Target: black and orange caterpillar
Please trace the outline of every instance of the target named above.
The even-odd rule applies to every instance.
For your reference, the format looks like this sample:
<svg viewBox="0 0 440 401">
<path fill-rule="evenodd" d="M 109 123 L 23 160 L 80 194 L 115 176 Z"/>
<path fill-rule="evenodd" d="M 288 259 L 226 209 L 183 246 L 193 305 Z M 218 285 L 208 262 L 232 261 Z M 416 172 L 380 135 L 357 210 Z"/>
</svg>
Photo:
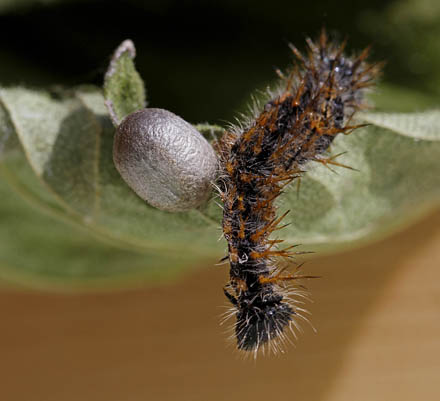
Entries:
<svg viewBox="0 0 440 401">
<path fill-rule="evenodd" d="M 233 306 L 231 314 L 236 317 L 234 330 L 238 349 L 246 351 L 257 351 L 266 345 L 275 350 L 286 337 L 286 327 L 292 331 L 297 326 L 296 317 L 304 317 L 295 300 L 295 295 L 301 295 L 301 290 L 291 284 L 294 280 L 312 276 L 301 276 L 298 272 L 287 275 L 277 262 L 277 258 L 288 258 L 300 253 L 292 250 L 293 246 L 279 249 L 282 240 L 271 239 L 271 233 L 283 227 L 280 223 L 287 214 L 277 217 L 274 202 L 286 185 L 302 176 L 309 161 L 315 161 L 328 165 L 341 165 L 332 158 L 323 156 L 338 133 L 348 134 L 362 125 L 351 125 L 350 121 L 355 112 L 366 106 L 364 100 L 365 89 L 373 85 L 380 68 L 379 64 L 367 64 L 368 48 L 355 57 L 348 57 L 343 54 L 345 42 L 338 45 L 330 42 L 324 30 L 317 41 L 307 39 L 308 49 L 307 55 L 302 55 L 294 46 L 290 46 L 299 63 L 286 75 L 279 71 L 280 82 L 278 88 L 269 94 L 269 98 L 241 127 L 233 127 L 224 133 L 217 146 L 220 156 L 222 172 L 219 188 L 223 206 L 223 233 L 228 245 L 228 257 L 230 264 L 230 279 L 223 291 Z"/>
</svg>

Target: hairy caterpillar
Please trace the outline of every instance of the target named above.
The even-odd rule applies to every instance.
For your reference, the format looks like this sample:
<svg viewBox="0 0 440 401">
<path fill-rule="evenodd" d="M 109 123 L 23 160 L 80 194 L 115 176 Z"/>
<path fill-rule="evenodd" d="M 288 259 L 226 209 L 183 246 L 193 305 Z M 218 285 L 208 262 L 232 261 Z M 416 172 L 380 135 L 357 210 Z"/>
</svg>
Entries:
<svg viewBox="0 0 440 401">
<path fill-rule="evenodd" d="M 350 121 L 355 112 L 365 106 L 364 97 L 365 88 L 371 86 L 380 69 L 379 64 L 367 64 L 368 47 L 357 57 L 348 57 L 343 54 L 345 42 L 339 45 L 330 42 L 324 30 L 317 42 L 307 39 L 308 51 L 305 57 L 292 45 L 292 50 L 299 63 L 286 75 L 278 71 L 280 81 L 277 89 L 269 93 L 269 98 L 262 107 L 256 106 L 253 115 L 241 126 L 226 131 L 217 145 L 221 160 L 222 172 L 219 189 L 223 205 L 223 234 L 228 244 L 228 256 L 230 267 L 230 279 L 223 291 L 233 307 L 228 317 L 235 316 L 234 330 L 238 349 L 256 352 L 267 345 L 274 351 L 286 338 L 286 329 L 293 331 L 297 326 L 296 318 L 307 319 L 301 314 L 305 310 L 297 306 L 296 296 L 303 295 L 300 289 L 291 285 L 294 279 L 312 277 L 286 273 L 276 259 L 291 257 L 299 253 L 292 250 L 293 246 L 285 248 L 278 248 L 282 240 L 270 239 L 272 232 L 281 228 L 280 224 L 285 215 L 277 216 L 274 201 L 282 192 L 283 187 L 302 176 L 309 161 L 342 166 L 332 158 L 327 158 L 323 156 L 338 133 L 347 134 L 362 125 L 351 125 Z"/>
</svg>

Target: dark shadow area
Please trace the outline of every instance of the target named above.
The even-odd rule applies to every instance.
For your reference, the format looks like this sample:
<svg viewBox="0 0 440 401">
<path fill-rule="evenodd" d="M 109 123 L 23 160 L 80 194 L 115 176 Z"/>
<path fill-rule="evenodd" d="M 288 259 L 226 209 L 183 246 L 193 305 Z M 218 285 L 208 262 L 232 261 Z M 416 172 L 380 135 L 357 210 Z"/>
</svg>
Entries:
<svg viewBox="0 0 440 401">
<path fill-rule="evenodd" d="M 68 205 L 85 216 L 94 216 L 97 192 L 99 188 L 99 179 L 97 165 L 99 161 L 99 151 L 98 147 L 100 143 L 101 129 L 91 112 L 77 102 L 72 101 L 70 107 L 71 111 L 61 123 L 55 141 L 52 146 L 50 156 L 44 166 L 43 179 Z"/>
<path fill-rule="evenodd" d="M 137 66 L 147 85 L 151 105 L 171 110 L 191 121 L 219 122 L 230 119 L 249 102 L 249 95 L 276 78 L 274 67 L 285 68 L 293 59 L 287 45 L 289 41 L 304 50 L 306 35 L 315 36 L 324 25 L 331 32 L 336 31 L 339 38 L 349 37 L 349 50 L 359 50 L 372 43 L 374 50 L 373 59 L 387 61 L 385 76 L 387 81 L 429 92 L 434 90 L 427 81 L 428 75 L 423 69 L 415 75 L 404 48 L 396 47 L 394 43 L 376 35 L 376 30 L 370 28 L 375 25 L 381 27 L 387 24 L 385 11 L 394 2 L 374 0 L 367 3 L 348 0 L 341 0 L 336 7 L 325 0 L 317 0 L 312 2 L 281 0 L 271 1 L 230 1 L 214 2 L 166 0 L 142 1 L 114 1 L 93 0 L 85 2 L 60 2 L 46 7 L 37 5 L 21 11 L 0 16 L 0 47 L 4 53 L 2 63 L 9 63 L 8 57 L 12 57 L 11 68 L 1 83 L 22 83 L 47 87 L 54 84 L 72 85 L 90 83 L 100 85 L 112 51 L 125 39 L 130 37 L 137 46 Z M 15 66 L 20 65 L 32 65 L 32 71 L 22 72 Z M 40 80 L 34 71 L 41 71 Z"/>
</svg>

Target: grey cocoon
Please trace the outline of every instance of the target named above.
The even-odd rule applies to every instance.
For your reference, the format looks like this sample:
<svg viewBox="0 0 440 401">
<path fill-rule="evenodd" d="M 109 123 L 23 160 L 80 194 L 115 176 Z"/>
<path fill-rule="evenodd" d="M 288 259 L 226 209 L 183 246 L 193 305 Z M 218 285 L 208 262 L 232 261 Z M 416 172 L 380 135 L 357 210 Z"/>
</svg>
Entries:
<svg viewBox="0 0 440 401">
<path fill-rule="evenodd" d="M 216 178 L 218 167 L 218 160 L 216 154 L 211 146 L 203 136 L 190 124 L 178 116 L 166 110 L 155 108 L 146 108 L 135 112 L 124 118 L 117 130 L 114 140 L 113 157 L 116 168 L 129 186 L 143 199 L 153 206 L 163 210 L 175 212 L 189 210 L 197 207 L 207 200 L 212 190 L 212 183 Z"/>
</svg>

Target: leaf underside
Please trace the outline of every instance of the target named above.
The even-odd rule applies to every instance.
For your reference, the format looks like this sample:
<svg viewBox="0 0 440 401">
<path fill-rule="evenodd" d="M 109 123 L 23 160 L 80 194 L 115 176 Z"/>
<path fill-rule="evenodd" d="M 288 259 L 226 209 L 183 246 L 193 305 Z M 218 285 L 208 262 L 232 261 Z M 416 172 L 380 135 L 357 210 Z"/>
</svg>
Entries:
<svg viewBox="0 0 440 401">
<path fill-rule="evenodd" d="M 105 108 L 103 95 L 95 88 L 78 88 L 62 97 L 23 88 L 5 88 L 0 90 L 0 191 L 3 195 L 0 210 L 4 218 L 1 234 L 0 279 L 16 282 L 35 287 L 68 289 L 72 288 L 125 287 L 171 276 L 198 264 L 208 257 L 211 262 L 224 256 L 225 244 L 220 238 L 221 211 L 215 194 L 203 208 L 185 213 L 168 213 L 151 207 L 135 195 L 119 176 L 112 162 L 113 126 Z M 346 152 L 336 160 L 359 171 L 335 167 L 336 173 L 317 163 L 310 164 L 298 191 L 296 185 L 291 185 L 279 201 L 280 213 L 290 209 L 287 221 L 292 223 L 278 234 L 287 244 L 302 244 L 302 250 L 320 250 L 335 251 L 358 242 L 380 237 L 404 224 L 437 204 L 440 198 L 440 111 L 431 111 L 422 113 L 363 113 L 359 118 L 371 124 L 350 135 L 337 137 L 331 150 L 332 155 Z M 202 131 L 209 138 L 218 135 L 219 128 L 205 124 Z M 24 202 L 11 192 L 11 188 L 29 202 Z"/>
</svg>

